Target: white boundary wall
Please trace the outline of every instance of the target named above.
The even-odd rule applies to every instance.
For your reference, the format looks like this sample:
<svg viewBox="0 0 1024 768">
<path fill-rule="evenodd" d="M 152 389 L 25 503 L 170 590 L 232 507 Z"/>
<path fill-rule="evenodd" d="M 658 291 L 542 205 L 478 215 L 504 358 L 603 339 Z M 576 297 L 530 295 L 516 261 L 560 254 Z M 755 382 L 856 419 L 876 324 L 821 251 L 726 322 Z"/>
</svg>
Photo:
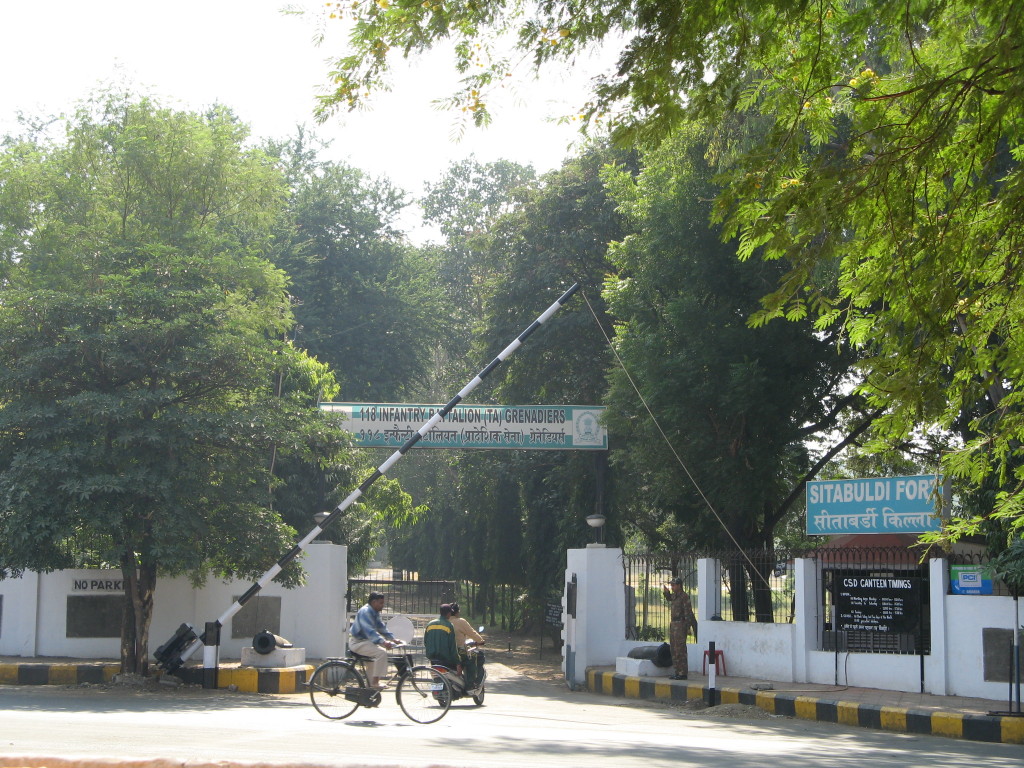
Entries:
<svg viewBox="0 0 1024 768">
<path fill-rule="evenodd" d="M 818 598 L 816 562 L 805 558 L 795 561 L 796 619 L 792 624 L 763 624 L 699 619 L 699 643 L 687 646 L 690 672 L 700 672 L 707 643 L 713 641 L 723 653 L 728 674 L 777 682 L 834 684 L 918 693 L 922 687 L 922 656 L 816 651 L 821 609 Z M 924 656 L 923 675 L 925 693 L 982 698 L 997 701 L 1008 698 L 1008 683 L 984 681 L 982 634 L 984 628 L 1014 629 L 1015 603 L 1011 597 L 948 595 L 948 566 L 944 559 L 929 560 L 931 654 Z M 566 581 L 577 575 L 577 618 L 566 617 L 564 666 L 569 685 L 583 684 L 587 666 L 612 666 L 634 646 L 651 644 L 619 640 L 617 651 L 612 652 L 610 638 L 625 638 L 623 571 L 621 549 L 569 550 Z M 720 577 L 718 562 L 701 559 L 698 568 L 697 616 L 710 617 L 717 613 Z"/>
<path fill-rule="evenodd" d="M 121 581 L 120 571 L 67 570 L 48 573 L 26 572 L 21 578 L 0 580 L 0 594 L 3 598 L 0 620 L 0 655 L 24 657 L 66 657 L 86 659 L 118 659 L 120 652 L 119 638 L 67 638 L 67 599 L 69 595 L 122 594 L 115 589 L 103 587 L 102 582 Z M 307 574 L 306 585 L 288 590 L 273 582 L 258 592 L 258 597 L 281 597 L 279 636 L 304 649 L 311 660 L 345 653 L 347 570 L 347 547 L 316 541 L 305 550 L 301 562 Z M 253 582 L 240 580 L 225 582 L 210 579 L 202 589 L 193 588 L 186 577 L 157 580 L 149 644 L 151 653 L 170 638 L 181 623 L 189 623 L 202 635 L 206 622 L 216 620 Z M 220 659 L 240 659 L 242 648 L 252 645 L 252 637 L 231 638 L 231 619 L 221 632 Z M 76 588 L 76 582 L 89 581 L 89 589 Z"/>
</svg>

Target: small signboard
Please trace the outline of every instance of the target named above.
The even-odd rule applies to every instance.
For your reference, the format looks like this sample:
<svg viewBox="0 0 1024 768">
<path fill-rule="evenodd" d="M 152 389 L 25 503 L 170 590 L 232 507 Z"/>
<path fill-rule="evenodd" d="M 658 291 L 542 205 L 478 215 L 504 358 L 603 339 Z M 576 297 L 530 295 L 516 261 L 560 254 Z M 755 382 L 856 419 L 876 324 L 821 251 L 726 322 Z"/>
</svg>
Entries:
<svg viewBox="0 0 1024 768">
<path fill-rule="evenodd" d="M 836 628 L 840 631 L 870 631 L 900 633 L 918 633 L 920 627 L 921 577 L 846 575 L 839 579 L 835 597 L 836 617 Z"/>
<path fill-rule="evenodd" d="M 987 565 L 954 565 L 950 567 L 951 593 L 959 595 L 993 595 L 993 584 L 991 567 Z"/>
<path fill-rule="evenodd" d="M 936 475 L 921 476 L 821 481 L 809 481 L 806 487 L 806 533 L 810 535 L 918 533 L 940 530 L 941 477 Z"/>
<path fill-rule="evenodd" d="M 535 450 L 608 450 L 608 430 L 599 422 L 604 406 L 503 406 L 457 405 L 413 447 L 428 448 L 528 449 Z M 400 448 L 428 421 L 442 409 L 443 405 L 422 405 L 367 403 L 320 403 L 321 410 L 337 414 L 343 418 L 343 427 L 354 435 L 357 447 Z"/>
<path fill-rule="evenodd" d="M 544 619 L 546 624 L 554 627 L 561 628 L 563 624 L 562 619 L 562 607 L 561 603 L 547 603 L 545 607 L 545 614 Z"/>
</svg>

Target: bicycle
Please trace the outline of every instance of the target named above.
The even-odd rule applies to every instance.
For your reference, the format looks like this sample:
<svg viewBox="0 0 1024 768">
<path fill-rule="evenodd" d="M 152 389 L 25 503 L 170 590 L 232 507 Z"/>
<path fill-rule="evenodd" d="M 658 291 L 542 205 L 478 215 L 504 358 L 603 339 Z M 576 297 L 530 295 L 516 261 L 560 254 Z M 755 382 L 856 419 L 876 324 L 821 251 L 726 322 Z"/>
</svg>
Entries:
<svg viewBox="0 0 1024 768">
<path fill-rule="evenodd" d="M 453 698 L 451 685 L 445 675 L 428 665 L 414 665 L 411 651 L 405 648 L 400 655 L 389 655 L 389 663 L 395 665 L 396 671 L 385 679 L 381 691 L 372 687 L 367 683 L 366 663 L 372 658 L 350 651 L 345 658 L 336 657 L 327 659 L 316 668 L 308 683 L 312 705 L 322 715 L 330 719 L 343 719 L 348 717 L 360 706 L 372 708 L 380 705 L 383 691 L 396 684 L 396 700 L 406 716 L 415 722 L 425 724 L 437 722 L 448 712 Z"/>
</svg>

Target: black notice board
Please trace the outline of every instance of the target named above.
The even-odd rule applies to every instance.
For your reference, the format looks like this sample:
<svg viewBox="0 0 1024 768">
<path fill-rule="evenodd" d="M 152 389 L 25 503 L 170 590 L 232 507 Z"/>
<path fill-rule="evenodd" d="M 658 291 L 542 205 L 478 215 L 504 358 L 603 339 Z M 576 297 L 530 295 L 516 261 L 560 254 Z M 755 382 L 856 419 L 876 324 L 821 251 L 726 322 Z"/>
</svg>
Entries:
<svg viewBox="0 0 1024 768">
<path fill-rule="evenodd" d="M 562 607 L 560 603 L 547 603 L 545 607 L 545 612 L 544 619 L 546 624 L 558 627 L 562 627 Z"/>
<path fill-rule="evenodd" d="M 838 575 L 836 587 L 835 602 L 837 629 L 841 631 L 870 631 L 917 634 L 920 630 L 922 595 L 922 579 L 918 577 L 891 576 L 879 577 L 852 575 Z"/>
</svg>

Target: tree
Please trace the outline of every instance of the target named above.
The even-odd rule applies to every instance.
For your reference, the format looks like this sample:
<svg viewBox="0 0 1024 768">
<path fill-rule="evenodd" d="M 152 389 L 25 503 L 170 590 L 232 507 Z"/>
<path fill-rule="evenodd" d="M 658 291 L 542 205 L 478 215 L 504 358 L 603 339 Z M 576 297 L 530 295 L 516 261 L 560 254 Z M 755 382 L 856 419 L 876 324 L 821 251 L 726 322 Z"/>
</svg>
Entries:
<svg viewBox="0 0 1024 768">
<path fill-rule="evenodd" d="M 320 160 L 316 139 L 301 129 L 293 139 L 269 144 L 267 150 L 282 162 L 289 187 L 287 230 L 279 234 L 279 249 L 271 257 L 289 275 L 296 319 L 295 343 L 337 372 L 343 400 L 398 401 L 425 376 L 431 361 L 428 351 L 443 337 L 444 319 L 440 304 L 441 290 L 424 254 L 404 241 L 394 221 L 407 203 L 405 195 L 385 180 L 372 179 L 347 164 Z"/>
<path fill-rule="evenodd" d="M 723 243 L 717 230 L 708 224 L 710 203 L 717 191 L 705 159 L 708 131 L 693 124 L 644 157 L 644 168 L 636 179 L 626 171 L 608 175 L 613 194 L 635 231 L 609 251 L 617 276 L 607 278 L 605 296 L 616 325 L 615 347 L 624 366 L 610 373 L 608 425 L 616 438 L 613 456 L 618 483 L 618 505 L 628 511 L 628 520 L 652 542 L 673 549 L 773 551 L 777 528 L 797 508 L 803 486 L 838 448 L 828 438 L 859 399 L 849 394 L 854 355 L 835 353 L 834 340 L 816 330 L 809 320 L 751 328 L 746 321 L 786 266 L 779 262 L 739 261 L 733 244 Z M 754 585 L 758 620 L 772 620 L 767 572 L 757 572 L 753 561 L 730 562 L 734 612 L 739 620 L 746 620 L 745 569 Z M 856 427 L 837 443 L 841 447 L 870 424 L 872 415 L 858 414 Z M 831 443 L 825 457 L 812 457 L 807 446 L 813 440 Z"/>
<path fill-rule="evenodd" d="M 1024 469 L 1019 461 L 1024 435 L 1018 335 L 1022 197 L 1020 159 L 1024 117 L 1022 86 L 1024 11 L 1018 4 L 956 0 L 829 2 L 621 3 L 554 1 L 545 3 L 365 4 L 330 11 L 355 22 L 352 52 L 335 63 L 335 89 L 323 97 L 322 116 L 337 108 L 354 108 L 384 81 L 390 61 L 453 38 L 456 69 L 466 74 L 455 100 L 486 123 L 487 88 L 497 87 L 521 55 L 537 66 L 571 59 L 591 44 L 620 45 L 616 70 L 597 82 L 591 100 L 580 107 L 586 119 L 608 125 L 622 142 L 660 140 L 696 114 L 722 127 L 714 155 L 729 173 L 714 216 L 725 223 L 723 233 L 740 239 L 739 255 L 786 263 L 755 320 L 815 318 L 820 328 L 839 328 L 838 341 L 860 347 L 867 375 L 860 389 L 874 406 L 889 409 L 876 425 L 882 438 L 899 443 L 921 426 L 945 429 L 982 402 L 985 412 L 969 424 L 973 437 L 943 460 L 945 470 L 970 487 L 998 478 L 994 515 L 1018 531 L 1024 524 Z M 978 517 L 950 528 L 953 537 L 978 529 Z M 512 37 L 515 55 L 498 55 L 497 41 Z M 819 279 L 825 266 L 837 269 L 837 280 Z M 769 126 L 766 132 L 746 130 L 752 121 Z"/>
<path fill-rule="evenodd" d="M 501 403 L 600 404 L 609 352 L 601 329 L 611 331 L 598 290 L 607 266 L 605 259 L 607 243 L 622 236 L 621 220 L 604 190 L 600 171 L 608 162 L 631 162 L 632 158 L 604 147 L 595 147 L 529 186 L 520 187 L 498 208 L 504 213 L 480 225 L 472 247 L 465 252 L 472 261 L 471 274 L 486 274 L 473 358 L 488 361 L 521 332 L 530 307 L 541 307 L 558 296 L 573 279 L 584 285 L 598 318 L 596 323 L 587 303 L 577 298 L 522 351 L 494 372 L 495 385 L 486 400 Z M 391 550 L 417 563 L 437 561 L 463 569 L 460 574 L 481 583 L 484 595 L 493 584 L 508 583 L 522 588 L 530 608 L 538 608 L 561 583 L 565 547 L 583 544 L 587 530 L 583 518 L 597 510 L 607 513 L 615 531 L 618 522 L 608 504 L 610 483 L 606 452 L 570 451 L 473 451 L 450 459 L 435 481 L 427 515 L 406 542 L 428 541 L 421 556 L 403 544 Z"/>
<path fill-rule="evenodd" d="M 284 182 L 263 153 L 245 149 L 246 129 L 223 107 L 200 114 L 165 109 L 151 99 L 106 93 L 83 105 L 56 139 L 34 135 L 7 140 L 0 158 L 2 261 L 6 271 L 0 318 L 0 577 L 24 571 L 89 566 L 121 568 L 127 607 L 121 631 L 122 671 L 147 673 L 148 637 L 156 576 L 187 574 L 200 583 L 209 575 L 257 577 L 273 564 L 295 536 L 272 507 L 282 481 L 272 471 L 273 456 L 339 463 L 345 443 L 337 427 L 313 408 L 318 392 L 336 388 L 330 371 L 283 340 L 292 323 L 283 274 L 263 258 L 284 201 Z M 286 568 L 281 580 L 294 585 L 301 571 Z"/>
</svg>

